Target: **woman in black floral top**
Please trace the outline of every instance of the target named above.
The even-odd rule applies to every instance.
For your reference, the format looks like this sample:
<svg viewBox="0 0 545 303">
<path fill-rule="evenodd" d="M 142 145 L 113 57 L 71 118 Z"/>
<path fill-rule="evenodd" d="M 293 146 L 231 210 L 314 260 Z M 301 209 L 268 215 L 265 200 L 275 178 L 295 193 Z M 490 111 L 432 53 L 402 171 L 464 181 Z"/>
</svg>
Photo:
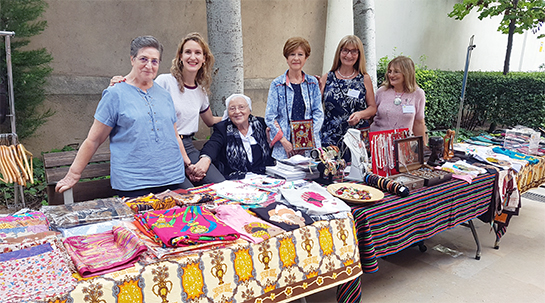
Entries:
<svg viewBox="0 0 545 303">
<path fill-rule="evenodd" d="M 372 82 L 369 75 L 366 72 L 363 45 L 360 39 L 356 36 L 352 35 L 347 35 L 340 41 L 336 51 L 333 66 L 329 72 L 320 77 L 320 87 L 323 95 L 324 117 L 324 123 L 321 130 L 322 145 L 325 146 L 331 145 L 343 147 L 342 139 L 348 128 L 353 128 L 364 129 L 369 127 L 369 119 L 375 115 L 376 111 L 376 107 Z"/>
</svg>

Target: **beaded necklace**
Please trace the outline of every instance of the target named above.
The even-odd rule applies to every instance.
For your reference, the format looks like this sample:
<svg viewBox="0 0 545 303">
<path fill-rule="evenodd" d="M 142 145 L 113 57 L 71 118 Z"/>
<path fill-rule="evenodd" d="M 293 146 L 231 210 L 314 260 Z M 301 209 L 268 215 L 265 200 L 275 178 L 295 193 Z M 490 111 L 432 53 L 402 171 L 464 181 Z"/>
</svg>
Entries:
<svg viewBox="0 0 545 303">
<path fill-rule="evenodd" d="M 351 78 L 356 74 L 356 70 L 354 69 L 351 75 L 347 76 L 346 76 L 342 74 L 341 75 L 340 69 L 337 69 L 337 72 L 342 79 L 347 79 Z"/>
</svg>

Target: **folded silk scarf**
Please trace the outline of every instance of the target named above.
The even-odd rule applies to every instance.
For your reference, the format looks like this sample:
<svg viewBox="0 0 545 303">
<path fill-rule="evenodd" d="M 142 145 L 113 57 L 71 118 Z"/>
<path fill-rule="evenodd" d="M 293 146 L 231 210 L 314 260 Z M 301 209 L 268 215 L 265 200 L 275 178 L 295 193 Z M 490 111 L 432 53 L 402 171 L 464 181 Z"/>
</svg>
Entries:
<svg viewBox="0 0 545 303">
<path fill-rule="evenodd" d="M 200 206 L 188 206 L 180 208 L 174 208 L 167 210 L 151 211 L 143 214 L 135 215 L 139 221 L 146 225 L 164 243 L 170 247 L 203 243 L 220 240 L 228 241 L 237 240 L 240 236 L 236 231 L 217 218 L 207 209 Z"/>
<path fill-rule="evenodd" d="M 77 236 L 66 238 L 64 244 L 78 271 L 82 277 L 90 277 L 100 275 L 111 272 L 130 267 L 137 261 L 141 253 L 148 249 L 135 235 L 125 228 L 117 226 L 110 231 L 86 236 Z"/>
</svg>

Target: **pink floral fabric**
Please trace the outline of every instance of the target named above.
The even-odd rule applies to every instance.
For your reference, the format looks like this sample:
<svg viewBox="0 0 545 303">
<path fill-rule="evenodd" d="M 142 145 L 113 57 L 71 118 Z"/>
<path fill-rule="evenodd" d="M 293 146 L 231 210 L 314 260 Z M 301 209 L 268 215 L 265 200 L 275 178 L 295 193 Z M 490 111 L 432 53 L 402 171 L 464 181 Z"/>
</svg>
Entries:
<svg viewBox="0 0 545 303">
<path fill-rule="evenodd" d="M 0 302 L 32 302 L 63 294 L 68 292 L 75 288 L 77 280 L 72 276 L 68 266 L 62 256 L 60 251 L 52 249 L 51 244 L 47 243 L 42 245 L 3 254 L 6 261 L 0 262 Z"/>
</svg>

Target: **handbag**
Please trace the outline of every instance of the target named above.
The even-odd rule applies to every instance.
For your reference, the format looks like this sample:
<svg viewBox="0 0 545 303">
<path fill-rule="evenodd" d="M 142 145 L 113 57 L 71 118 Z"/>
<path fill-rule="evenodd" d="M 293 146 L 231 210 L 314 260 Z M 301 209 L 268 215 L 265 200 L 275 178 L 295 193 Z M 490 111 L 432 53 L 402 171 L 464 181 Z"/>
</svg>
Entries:
<svg viewBox="0 0 545 303">
<path fill-rule="evenodd" d="M 304 120 L 295 120 L 290 122 L 291 135 L 291 139 L 293 147 L 293 150 L 297 151 L 298 150 L 309 150 L 315 148 L 316 146 L 313 135 L 313 119 L 306 119 Z"/>
</svg>

